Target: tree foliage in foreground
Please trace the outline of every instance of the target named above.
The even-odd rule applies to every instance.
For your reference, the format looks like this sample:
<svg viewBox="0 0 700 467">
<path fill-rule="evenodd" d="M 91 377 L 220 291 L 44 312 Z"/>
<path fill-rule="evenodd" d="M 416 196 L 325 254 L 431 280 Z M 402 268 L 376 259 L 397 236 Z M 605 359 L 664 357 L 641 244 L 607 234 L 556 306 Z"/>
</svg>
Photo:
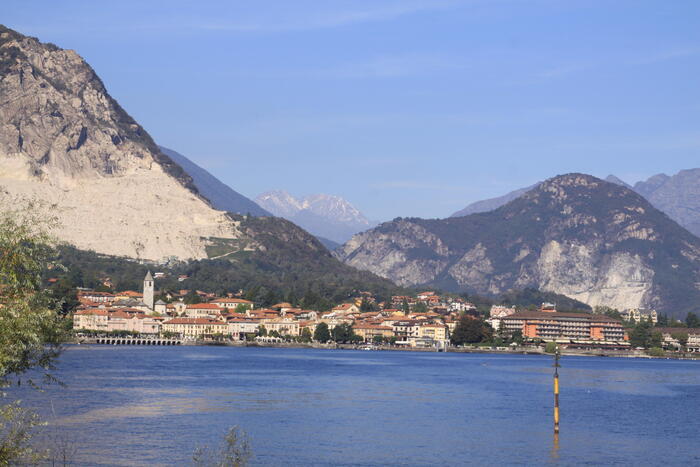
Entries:
<svg viewBox="0 0 700 467">
<path fill-rule="evenodd" d="M 28 204 L 15 211 L 7 211 L 0 215 L 0 386 L 6 387 L 15 382 L 19 383 L 30 370 L 41 374 L 45 380 L 52 381 L 51 371 L 64 336 L 61 319 L 56 310 L 61 306 L 41 288 L 41 275 L 53 255 L 52 240 L 47 233 L 52 224 L 36 213 L 40 211 L 35 204 Z M 41 423 L 36 415 L 24 409 L 15 400 L 0 406 L 0 465 L 34 462 L 39 461 L 41 453 L 33 449 L 30 442 L 33 428 Z M 24 381 L 35 387 L 39 382 L 29 378 Z"/>
</svg>

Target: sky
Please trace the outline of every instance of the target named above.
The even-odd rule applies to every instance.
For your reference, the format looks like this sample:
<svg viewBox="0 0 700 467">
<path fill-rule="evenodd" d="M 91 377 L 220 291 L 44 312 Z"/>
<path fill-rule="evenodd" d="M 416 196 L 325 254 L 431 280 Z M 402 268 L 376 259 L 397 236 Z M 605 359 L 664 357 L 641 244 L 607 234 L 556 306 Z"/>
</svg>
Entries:
<svg viewBox="0 0 700 467">
<path fill-rule="evenodd" d="M 504 193 L 562 173 L 583 172 L 602 177 L 612 173 L 631 184 L 657 173 L 700 167 L 700 2 L 693 0 L 415 0 L 147 1 L 3 0 L 0 4 L 0 22 L 20 32 L 79 52 L 96 71 L 113 97 L 162 145 L 180 152 L 250 199 L 267 190 L 284 189 L 297 196 L 323 192 L 344 197 L 371 219 L 383 221 L 398 217 L 445 217 L 472 202 Z"/>
</svg>

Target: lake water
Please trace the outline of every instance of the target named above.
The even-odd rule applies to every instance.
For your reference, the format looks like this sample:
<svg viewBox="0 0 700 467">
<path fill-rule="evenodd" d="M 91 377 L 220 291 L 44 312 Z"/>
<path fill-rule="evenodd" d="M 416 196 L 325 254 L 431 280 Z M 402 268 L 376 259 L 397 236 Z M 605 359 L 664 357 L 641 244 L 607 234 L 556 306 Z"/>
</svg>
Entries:
<svg viewBox="0 0 700 467">
<path fill-rule="evenodd" d="M 552 358 L 539 356 L 216 347 L 152 347 L 72 346 L 61 356 L 58 375 L 67 387 L 50 386 L 44 394 L 22 389 L 21 394 L 27 404 L 37 407 L 61 436 L 72 440 L 78 449 L 77 460 L 80 465 L 187 465 L 196 445 L 215 445 L 229 427 L 236 425 L 249 433 L 256 465 L 658 465 L 700 465 L 700 362 L 663 360 L 563 357 L 561 372 L 561 433 L 557 449 L 552 435 Z"/>
</svg>

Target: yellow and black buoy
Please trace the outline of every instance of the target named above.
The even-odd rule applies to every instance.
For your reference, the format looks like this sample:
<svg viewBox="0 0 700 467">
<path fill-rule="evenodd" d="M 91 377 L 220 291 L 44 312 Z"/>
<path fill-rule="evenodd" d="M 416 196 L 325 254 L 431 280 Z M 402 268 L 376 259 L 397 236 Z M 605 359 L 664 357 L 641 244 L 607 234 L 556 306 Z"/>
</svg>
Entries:
<svg viewBox="0 0 700 467">
<path fill-rule="evenodd" d="M 559 379 L 558 368 L 560 367 L 559 363 L 560 351 L 558 346 L 555 351 L 554 376 L 554 431 L 555 435 L 559 435 L 559 422 L 560 418 L 559 409 Z"/>
</svg>

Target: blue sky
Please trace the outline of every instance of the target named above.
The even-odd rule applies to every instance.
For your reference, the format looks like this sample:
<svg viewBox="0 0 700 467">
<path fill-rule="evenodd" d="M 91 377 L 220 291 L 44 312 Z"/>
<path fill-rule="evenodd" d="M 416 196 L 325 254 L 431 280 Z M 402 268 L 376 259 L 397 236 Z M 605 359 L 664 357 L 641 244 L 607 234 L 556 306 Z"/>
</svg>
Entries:
<svg viewBox="0 0 700 467">
<path fill-rule="evenodd" d="M 162 144 L 184 154 L 251 199 L 267 189 L 285 189 L 293 194 L 330 193 L 345 197 L 373 219 L 385 220 L 400 216 L 444 217 L 476 200 L 496 196 L 554 175 L 576 171 L 604 177 L 612 172 L 630 183 L 657 173 L 700 166 L 700 1 L 491 0 L 217 1 L 46 1 L 2 0 L 0 22 L 25 33 L 79 52 L 96 70 L 113 96 Z"/>
</svg>

